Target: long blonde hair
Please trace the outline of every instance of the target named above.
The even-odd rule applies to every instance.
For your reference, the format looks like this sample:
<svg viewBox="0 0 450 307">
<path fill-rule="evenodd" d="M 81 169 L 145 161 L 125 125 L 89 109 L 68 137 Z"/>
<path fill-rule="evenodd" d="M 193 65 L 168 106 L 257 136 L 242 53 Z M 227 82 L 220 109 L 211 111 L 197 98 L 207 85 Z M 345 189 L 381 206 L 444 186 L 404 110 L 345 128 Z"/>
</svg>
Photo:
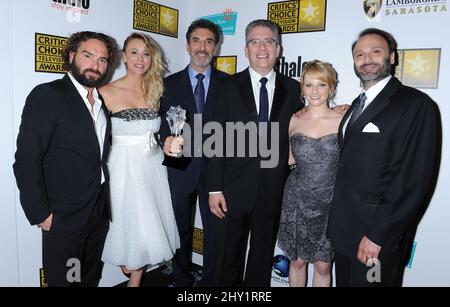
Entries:
<svg viewBox="0 0 450 307">
<path fill-rule="evenodd" d="M 134 39 L 139 39 L 144 42 L 146 47 L 150 50 L 151 56 L 151 64 L 150 68 L 144 76 L 143 85 L 144 98 L 147 102 L 149 107 L 155 110 L 159 110 L 160 104 L 160 99 L 162 95 L 164 90 L 163 81 L 163 77 L 166 71 L 166 66 L 162 54 L 161 50 L 156 42 L 150 37 L 142 33 L 135 32 L 126 38 L 122 51 L 125 52 L 129 42 Z"/>
</svg>

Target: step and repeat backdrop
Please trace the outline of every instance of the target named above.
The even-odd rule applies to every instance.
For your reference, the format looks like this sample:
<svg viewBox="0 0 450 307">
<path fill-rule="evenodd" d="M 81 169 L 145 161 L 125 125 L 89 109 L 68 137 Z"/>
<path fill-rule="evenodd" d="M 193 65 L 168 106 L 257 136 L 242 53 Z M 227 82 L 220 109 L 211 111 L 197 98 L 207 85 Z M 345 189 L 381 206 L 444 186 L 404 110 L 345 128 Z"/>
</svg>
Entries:
<svg viewBox="0 0 450 307">
<path fill-rule="evenodd" d="M 198 18 L 206 18 L 218 24 L 223 30 L 224 40 L 213 65 L 231 75 L 249 66 L 244 52 L 246 24 L 255 19 L 269 19 L 279 24 L 283 31 L 282 40 L 283 52 L 275 69 L 288 76 L 298 80 L 303 62 L 318 59 L 331 62 L 339 74 L 338 92 L 335 100 L 337 104 L 350 103 L 360 91 L 359 81 L 354 74 L 351 47 L 359 32 L 367 27 L 377 27 L 392 33 L 399 43 L 399 65 L 395 74 L 403 83 L 426 92 L 439 104 L 443 126 L 442 162 L 437 187 L 430 206 L 421 222 L 405 277 L 405 286 L 450 286 L 450 264 L 445 260 L 450 251 L 448 242 L 450 209 L 447 205 L 450 194 L 448 187 L 450 181 L 449 152 L 450 138 L 446 133 L 450 119 L 450 106 L 446 102 L 450 96 L 450 40 L 450 24 L 449 3 L 445 0 L 307 0 L 281 1 L 251 0 L 242 1 L 172 0 L 125 0 L 119 1 L 97 0 L 39 0 L 6 2 L 3 7 L 5 15 L 0 21 L 3 47 L 0 51 L 2 59 L 6 59 L 0 85 L 5 109 L 0 123 L 2 142 L 6 145 L 0 154 L 2 206 L 0 206 L 0 223 L 2 233 L 0 259 L 0 286 L 42 286 L 46 283 L 41 272 L 41 234 L 39 229 L 29 225 L 21 209 L 11 166 L 14 160 L 15 143 L 25 98 L 35 85 L 59 78 L 64 74 L 60 54 L 70 33 L 83 30 L 101 31 L 115 38 L 120 46 L 132 31 L 140 31 L 148 34 L 160 44 L 169 68 L 168 74 L 182 70 L 190 60 L 186 52 L 185 32 L 190 22 Z M 286 286 L 289 262 L 280 250 L 275 249 L 272 286 Z M 194 232 L 193 261 L 201 265 L 201 242 L 203 235 L 200 218 L 198 214 Z M 124 280 L 118 268 L 106 265 L 101 286 L 112 286 Z M 125 72 L 122 64 L 115 72 L 112 79 L 120 78 Z"/>
</svg>

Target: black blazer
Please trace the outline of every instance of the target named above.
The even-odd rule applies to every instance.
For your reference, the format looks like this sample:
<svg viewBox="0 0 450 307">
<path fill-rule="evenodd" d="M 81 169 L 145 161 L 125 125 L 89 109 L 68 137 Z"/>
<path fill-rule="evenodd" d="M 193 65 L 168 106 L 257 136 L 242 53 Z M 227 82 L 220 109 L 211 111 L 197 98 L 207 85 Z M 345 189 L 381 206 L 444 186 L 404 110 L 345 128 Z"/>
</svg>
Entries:
<svg viewBox="0 0 450 307">
<path fill-rule="evenodd" d="M 393 77 L 345 134 L 345 138 L 342 137 L 342 128 L 352 110 L 351 108 L 342 120 L 339 131 L 339 138 L 341 150 L 340 159 L 329 222 L 328 234 L 336 251 L 349 257 L 356 257 L 360 241 L 364 235 L 383 248 L 382 252 L 411 245 L 417 224 L 419 215 L 425 204 L 435 170 L 438 138 L 438 110 L 436 104 L 425 94 L 415 89 L 404 86 Z M 380 133 L 363 133 L 363 129 L 368 123 L 372 123 L 378 127 Z"/>
<path fill-rule="evenodd" d="M 279 128 L 278 140 L 279 160 L 275 168 L 261 168 L 261 156 L 252 157 L 247 153 L 245 157 L 237 157 L 234 151 L 234 157 L 214 157 L 208 160 L 208 179 L 207 184 L 209 192 L 216 191 L 223 191 L 228 207 L 228 214 L 238 219 L 245 213 L 250 213 L 257 199 L 261 180 L 269 186 L 264 191 L 264 203 L 268 217 L 277 218 L 280 214 L 282 198 L 285 182 L 289 172 L 288 164 L 289 142 L 288 131 L 291 115 L 302 107 L 300 99 L 300 84 L 294 80 L 277 73 L 276 78 L 274 95 L 269 122 L 279 122 Z M 222 81 L 214 113 L 214 120 L 220 122 L 224 128 L 226 122 L 236 123 L 241 122 L 245 124 L 252 123 L 258 124 L 258 116 L 249 71 L 247 69 Z M 246 136 L 246 149 L 250 142 Z M 268 143 L 272 141 L 269 136 Z M 236 150 L 236 139 L 234 149 Z"/>
<path fill-rule="evenodd" d="M 53 212 L 52 231 L 74 231 L 84 226 L 87 222 L 95 204 L 101 180 L 101 170 L 103 169 L 107 183 L 109 178 L 106 162 L 110 146 L 109 139 L 111 126 L 107 110 L 103 104 L 103 110 L 107 118 L 107 126 L 102 158 L 100 155 L 100 150 L 92 118 L 81 96 L 67 75 L 60 79 L 52 82 L 39 85 L 33 89 L 27 98 L 23 111 L 21 124 L 17 140 L 17 149 L 13 166 L 20 195 L 21 204 L 29 221 L 33 225 L 41 223 Z"/>
<path fill-rule="evenodd" d="M 195 100 L 190 80 L 188 66 L 183 70 L 171 75 L 164 79 L 164 94 L 161 100 L 161 108 L 160 108 L 162 120 L 160 131 L 161 140 L 164 144 L 165 139 L 171 135 L 169 126 L 166 117 L 166 113 L 171 106 L 180 106 L 187 111 L 187 118 L 186 123 L 190 125 L 192 133 L 190 142 L 191 146 L 191 158 L 184 157 L 176 158 L 165 156 L 168 166 L 168 173 L 172 187 L 185 192 L 191 192 L 197 187 L 204 190 L 206 179 L 206 160 L 201 157 L 194 157 L 194 115 L 197 111 Z M 214 104 L 214 100 L 216 99 L 219 81 L 229 75 L 216 69 L 212 68 L 210 81 L 204 109 L 202 115 L 202 119 L 203 125 L 199 128 L 203 130 L 204 125 L 212 120 Z M 183 165 L 183 167 L 175 168 L 179 165 Z M 203 140 L 208 137 L 203 135 Z"/>
</svg>

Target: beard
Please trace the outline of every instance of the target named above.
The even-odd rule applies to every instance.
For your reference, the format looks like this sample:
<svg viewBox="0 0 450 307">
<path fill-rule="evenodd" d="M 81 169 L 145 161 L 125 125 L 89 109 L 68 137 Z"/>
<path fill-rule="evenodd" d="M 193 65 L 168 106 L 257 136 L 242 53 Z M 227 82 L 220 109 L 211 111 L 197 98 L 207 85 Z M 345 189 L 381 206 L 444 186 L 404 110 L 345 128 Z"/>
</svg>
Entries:
<svg viewBox="0 0 450 307">
<path fill-rule="evenodd" d="M 207 67 L 210 63 L 212 59 L 212 55 L 204 51 L 197 51 L 192 57 L 192 61 L 196 66 L 201 67 Z M 205 55 L 207 56 L 205 58 L 201 60 L 197 60 L 196 56 L 200 54 Z"/>
<path fill-rule="evenodd" d="M 385 59 L 384 64 L 380 65 L 376 63 L 371 63 L 365 64 L 359 67 L 354 66 L 355 75 L 356 74 L 363 84 L 366 83 L 375 83 L 385 78 L 391 74 L 392 65 L 391 65 L 389 57 Z M 363 72 L 364 67 L 370 65 L 378 65 L 378 69 L 376 71 L 372 72 Z"/>
<path fill-rule="evenodd" d="M 102 74 L 99 70 L 89 69 L 85 69 L 82 73 L 80 68 L 74 59 L 72 64 L 71 65 L 71 72 L 73 77 L 82 85 L 89 88 L 97 88 L 103 81 L 106 75 L 106 72 Z M 90 72 L 97 75 L 98 76 L 97 78 L 93 77 L 88 77 L 85 73 Z"/>
</svg>

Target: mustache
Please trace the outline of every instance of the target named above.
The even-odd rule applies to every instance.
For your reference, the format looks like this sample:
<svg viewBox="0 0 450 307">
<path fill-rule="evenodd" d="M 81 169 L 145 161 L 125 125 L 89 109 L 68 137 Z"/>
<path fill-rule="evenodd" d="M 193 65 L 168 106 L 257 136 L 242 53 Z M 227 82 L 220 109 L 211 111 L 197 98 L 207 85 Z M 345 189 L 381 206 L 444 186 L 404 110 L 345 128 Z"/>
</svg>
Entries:
<svg viewBox="0 0 450 307">
<path fill-rule="evenodd" d="M 95 74 L 99 76 L 101 75 L 101 72 L 99 70 L 89 69 L 85 69 L 83 73 L 84 74 L 88 72 L 94 73 Z"/>
<path fill-rule="evenodd" d="M 196 50 L 195 55 L 205 55 L 209 56 L 209 53 L 205 51 L 201 50 L 198 51 L 197 52 Z"/>
<path fill-rule="evenodd" d="M 367 63 L 360 66 L 361 69 L 365 68 L 369 66 L 374 66 L 372 65 L 381 66 L 377 63 Z"/>
</svg>

